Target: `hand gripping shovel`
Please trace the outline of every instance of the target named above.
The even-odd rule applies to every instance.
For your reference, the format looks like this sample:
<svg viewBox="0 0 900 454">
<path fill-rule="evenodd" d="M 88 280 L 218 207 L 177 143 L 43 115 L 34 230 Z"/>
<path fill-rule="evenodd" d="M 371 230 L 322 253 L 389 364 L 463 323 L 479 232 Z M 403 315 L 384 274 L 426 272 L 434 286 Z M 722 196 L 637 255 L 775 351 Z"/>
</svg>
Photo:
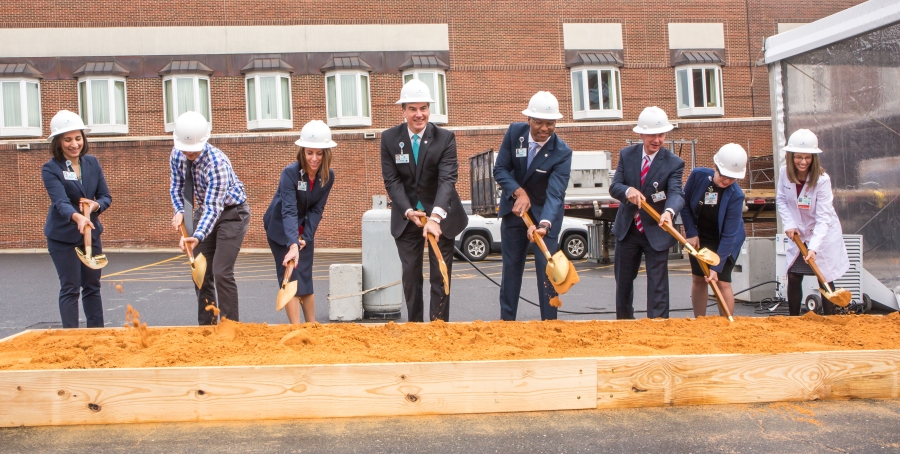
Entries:
<svg viewBox="0 0 900 454">
<path fill-rule="evenodd" d="M 846 307 L 850 302 L 852 298 L 852 293 L 842 288 L 838 288 L 833 291 L 824 278 L 814 259 L 811 257 L 807 263 L 813 271 L 824 289 L 825 289 L 824 296 L 835 305 L 842 307 Z M 794 234 L 793 239 L 799 249 L 802 257 L 806 257 L 808 254 L 808 249 L 801 241 L 798 234 Z"/>
<path fill-rule="evenodd" d="M 710 275 L 709 265 L 715 266 L 719 264 L 720 260 L 719 256 L 707 248 L 703 248 L 698 251 L 694 249 L 680 233 L 672 226 L 667 223 L 662 227 L 684 246 L 697 260 L 706 277 Z M 713 280 L 708 283 L 712 289 L 721 312 L 725 314 L 730 322 L 733 322 L 733 317 L 726 304 L 718 286 Z M 645 211 L 658 223 L 660 219 L 659 213 L 651 206 L 642 200 L 641 207 Z"/>
<path fill-rule="evenodd" d="M 542 238 L 539 234 L 535 233 L 533 239 L 545 256 L 547 260 L 547 265 L 546 272 L 549 280 L 558 294 L 565 294 L 572 286 L 580 281 L 580 279 L 573 264 L 567 258 L 562 251 L 558 251 L 551 256 Z M 535 226 L 528 213 L 523 213 L 522 217 L 527 227 Z M 561 301 L 557 298 L 553 298 L 550 302 L 551 306 L 557 307 L 561 307 Z"/>
<path fill-rule="evenodd" d="M 76 247 L 76 253 L 83 264 L 92 269 L 101 269 L 107 265 L 108 263 L 107 257 L 103 254 L 95 256 L 92 256 L 92 228 L 89 226 L 85 226 L 84 231 L 84 251 Z M 82 208 L 82 213 L 86 218 L 90 219 L 90 205 L 82 201 L 80 204 Z"/>
<path fill-rule="evenodd" d="M 207 267 L 207 263 L 205 258 L 201 253 L 194 257 L 191 247 L 186 245 L 186 253 L 190 263 L 192 279 L 199 290 L 202 286 Z M 184 238 L 189 236 L 186 229 L 183 220 L 179 227 Z"/>
<path fill-rule="evenodd" d="M 277 294 L 276 301 L 276 311 L 282 310 L 291 300 L 296 294 L 298 285 L 297 281 L 290 281 L 295 265 L 294 260 L 290 260 L 287 265 L 282 284 Z"/>
<path fill-rule="evenodd" d="M 445 295 L 450 295 L 450 289 L 448 271 L 447 267 L 437 243 L 436 238 L 432 234 L 428 234 L 427 236 L 431 248 L 434 252 L 439 262 L 439 266 L 443 281 Z M 422 215 L 421 220 L 423 224 L 427 223 L 428 218 Z"/>
</svg>

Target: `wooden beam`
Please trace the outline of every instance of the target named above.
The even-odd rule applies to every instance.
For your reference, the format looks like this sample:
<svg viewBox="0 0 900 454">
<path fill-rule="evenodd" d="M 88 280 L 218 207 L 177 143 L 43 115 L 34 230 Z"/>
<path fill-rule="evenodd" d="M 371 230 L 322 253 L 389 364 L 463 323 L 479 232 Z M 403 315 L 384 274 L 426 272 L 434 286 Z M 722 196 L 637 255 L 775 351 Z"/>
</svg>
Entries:
<svg viewBox="0 0 900 454">
<path fill-rule="evenodd" d="M 874 398 L 900 398 L 900 350 L 884 351 L 842 351 L 761 355 L 698 355 L 655 357 L 598 358 L 598 408 L 616 408 L 710 404 L 734 404 L 827 399 Z"/>
<path fill-rule="evenodd" d="M 141 422 L 239 420 L 503 412 L 596 408 L 596 359 L 549 360 L 288 366 L 6 371 L 0 374 L 0 426 L 135 423 Z"/>
</svg>

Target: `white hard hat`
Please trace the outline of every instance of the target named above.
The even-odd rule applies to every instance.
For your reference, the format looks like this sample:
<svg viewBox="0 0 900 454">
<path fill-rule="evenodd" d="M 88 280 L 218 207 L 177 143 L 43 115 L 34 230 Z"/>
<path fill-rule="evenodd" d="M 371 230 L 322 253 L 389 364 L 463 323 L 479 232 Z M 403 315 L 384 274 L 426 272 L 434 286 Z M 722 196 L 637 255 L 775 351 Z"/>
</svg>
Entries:
<svg viewBox="0 0 900 454">
<path fill-rule="evenodd" d="M 331 130 L 325 123 L 319 120 L 313 120 L 304 125 L 301 131 L 300 138 L 294 144 L 303 147 L 320 149 L 331 148 L 337 146 L 335 142 L 331 140 Z"/>
<path fill-rule="evenodd" d="M 782 149 L 788 152 L 817 154 L 822 152 L 822 150 L 818 148 L 818 141 L 816 135 L 811 131 L 807 129 L 799 129 L 790 136 L 787 146 Z"/>
<path fill-rule="evenodd" d="M 204 116 L 197 112 L 189 111 L 180 115 L 176 120 L 173 135 L 174 143 L 174 147 L 183 152 L 195 152 L 202 151 L 210 136 L 210 125 Z"/>
<path fill-rule="evenodd" d="M 82 118 L 76 113 L 66 110 L 61 110 L 53 117 L 50 123 L 50 129 L 51 133 L 46 140 L 51 141 L 55 136 L 77 130 L 81 130 L 85 133 L 89 132 L 91 128 L 87 128 L 83 122 Z"/>
<path fill-rule="evenodd" d="M 748 158 L 745 150 L 738 144 L 730 143 L 722 146 L 714 156 L 713 160 L 718 169 L 719 173 L 723 176 L 730 178 L 743 179 L 746 173 L 746 166 Z"/>
<path fill-rule="evenodd" d="M 557 98 L 549 92 L 544 91 L 540 91 L 531 97 L 527 109 L 522 111 L 523 115 L 534 118 L 552 120 L 557 120 L 564 117 L 559 111 L 559 104 Z"/>
<path fill-rule="evenodd" d="M 663 110 L 655 106 L 644 108 L 639 116 L 637 124 L 633 129 L 634 132 L 640 134 L 658 134 L 667 132 L 672 130 L 675 127 L 670 123 L 666 114 Z"/>
<path fill-rule="evenodd" d="M 431 103 L 436 102 L 432 99 L 429 87 L 423 82 L 417 79 L 412 79 L 403 86 L 399 100 L 394 104 L 415 103 L 420 103 L 424 102 Z"/>
</svg>

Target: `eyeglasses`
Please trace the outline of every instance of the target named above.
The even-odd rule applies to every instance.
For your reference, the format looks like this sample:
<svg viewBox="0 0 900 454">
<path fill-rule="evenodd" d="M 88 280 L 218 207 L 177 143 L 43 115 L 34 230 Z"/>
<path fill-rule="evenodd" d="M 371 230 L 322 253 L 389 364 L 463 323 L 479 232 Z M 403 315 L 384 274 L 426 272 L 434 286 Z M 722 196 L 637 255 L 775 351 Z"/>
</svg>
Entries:
<svg viewBox="0 0 900 454">
<path fill-rule="evenodd" d="M 793 161 L 798 162 L 804 162 L 802 161 L 810 162 L 810 164 L 813 158 L 812 156 L 807 157 L 799 156 L 795 156 L 797 155 L 793 156 Z"/>
</svg>

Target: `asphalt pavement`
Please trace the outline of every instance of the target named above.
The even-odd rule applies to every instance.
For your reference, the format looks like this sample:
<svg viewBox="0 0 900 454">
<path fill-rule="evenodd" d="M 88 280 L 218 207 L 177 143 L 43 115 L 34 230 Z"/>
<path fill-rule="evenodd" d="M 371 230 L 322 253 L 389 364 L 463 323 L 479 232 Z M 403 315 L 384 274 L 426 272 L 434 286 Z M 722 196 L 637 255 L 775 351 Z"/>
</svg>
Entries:
<svg viewBox="0 0 900 454">
<path fill-rule="evenodd" d="M 106 326 L 122 326 L 125 322 L 126 305 L 130 304 L 140 311 L 142 319 L 150 326 L 197 325 L 196 300 L 186 257 L 172 253 L 131 253 L 108 253 L 109 264 L 103 271 L 102 294 Z M 0 254 L 0 338 L 31 328 L 59 327 L 58 297 L 59 285 L 55 269 L 48 254 Z M 241 253 L 235 266 L 240 300 L 240 321 L 255 323 L 287 323 L 286 315 L 273 309 L 279 284 L 276 279 L 273 257 L 266 253 Z M 576 265 L 581 281 L 562 297 L 561 319 L 615 319 L 615 283 L 612 264 L 604 265 L 581 260 Z M 457 258 L 453 264 L 450 321 L 499 320 L 499 287 L 480 274 L 468 263 Z M 324 253 L 316 255 L 313 272 L 316 301 L 316 320 L 321 323 L 328 323 L 328 268 L 333 263 L 361 263 L 360 253 Z M 689 264 L 685 258 L 670 261 L 670 296 L 673 317 L 691 317 Z M 528 260 L 521 297 L 537 303 L 537 288 L 533 261 Z M 475 265 L 496 282 L 500 281 L 502 265 L 499 255 L 493 255 Z M 640 312 L 646 308 L 646 279 L 642 271 L 635 283 L 635 309 Z M 540 318 L 538 307 L 520 300 L 518 320 L 536 320 Z M 735 315 L 753 315 L 754 308 L 738 305 Z M 400 322 L 406 320 L 405 304 Z M 717 313 L 715 308 L 709 308 L 710 314 Z M 428 297 L 426 284 L 425 302 Z"/>
</svg>

